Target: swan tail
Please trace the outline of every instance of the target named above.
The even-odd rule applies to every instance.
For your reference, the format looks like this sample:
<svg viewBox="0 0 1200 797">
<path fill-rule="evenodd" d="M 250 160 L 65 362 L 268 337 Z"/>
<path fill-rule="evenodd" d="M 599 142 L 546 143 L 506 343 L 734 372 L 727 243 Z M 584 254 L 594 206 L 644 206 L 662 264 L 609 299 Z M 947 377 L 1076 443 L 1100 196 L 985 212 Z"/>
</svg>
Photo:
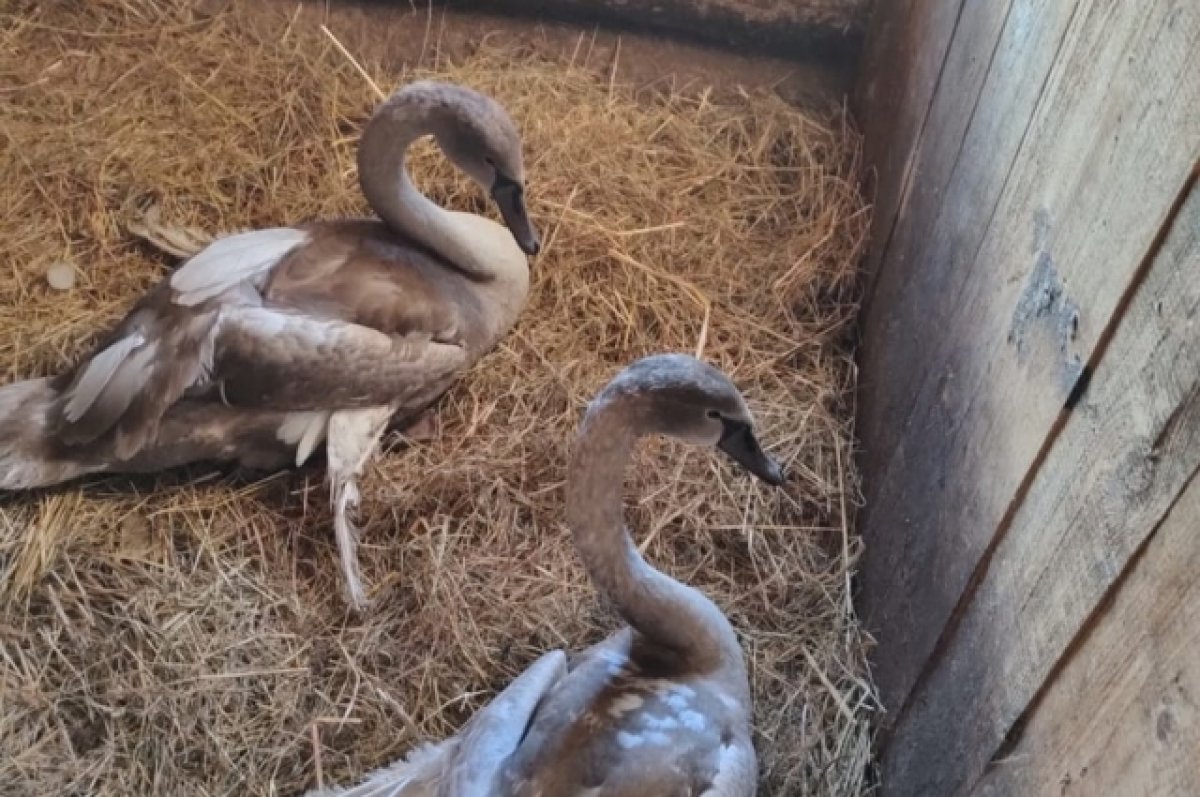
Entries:
<svg viewBox="0 0 1200 797">
<path fill-rule="evenodd" d="M 0 490 L 24 490 L 55 485 L 86 474 L 104 471 L 104 465 L 67 454 L 57 445 L 48 421 L 61 397 L 50 378 L 38 378 L 0 386 Z"/>
</svg>

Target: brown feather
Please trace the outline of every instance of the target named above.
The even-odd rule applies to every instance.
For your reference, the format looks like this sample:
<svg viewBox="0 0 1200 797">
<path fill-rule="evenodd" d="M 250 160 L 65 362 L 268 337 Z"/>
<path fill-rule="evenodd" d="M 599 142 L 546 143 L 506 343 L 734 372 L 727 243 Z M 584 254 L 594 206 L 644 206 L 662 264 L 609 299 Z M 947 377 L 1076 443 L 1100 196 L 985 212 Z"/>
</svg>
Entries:
<svg viewBox="0 0 1200 797">
<path fill-rule="evenodd" d="M 375 220 L 352 220 L 304 225 L 310 237 L 270 268 L 261 291 L 248 281 L 194 306 L 181 306 L 166 279 L 144 296 L 93 352 L 72 371 L 52 424 L 60 444 L 82 447 L 111 433 L 117 458 L 126 461 L 156 437 L 162 416 L 185 395 L 242 407 L 284 411 L 367 407 L 398 402 L 403 409 L 415 410 L 435 400 L 473 360 L 491 345 L 489 320 L 481 294 L 487 288 L 432 253 L 412 243 Z M 105 348 L 134 334 L 146 341 L 129 352 L 81 416 L 70 421 L 62 411 L 89 365 Z"/>
<path fill-rule="evenodd" d="M 477 330 L 485 312 L 473 281 L 446 261 L 394 233 L 378 221 L 352 220 L 308 225 L 313 240 L 294 251 L 273 270 L 264 290 L 265 301 L 271 306 L 294 309 L 304 313 L 359 324 L 389 334 L 423 333 L 437 340 L 449 341 L 445 330 Z"/>
<path fill-rule="evenodd" d="M 217 316 L 216 308 L 208 304 L 192 308 L 182 307 L 172 302 L 171 292 L 164 281 L 141 299 L 127 316 L 75 370 L 55 414 L 54 430 L 60 441 L 68 445 L 88 444 L 117 428 L 119 440 L 116 456 L 125 460 L 140 448 L 145 439 L 153 435 L 159 418 L 202 376 L 202 351 L 209 341 Z M 115 342 L 138 336 L 145 342 L 128 352 L 107 381 L 77 418 L 71 419 L 64 410 L 97 357 Z"/>
</svg>

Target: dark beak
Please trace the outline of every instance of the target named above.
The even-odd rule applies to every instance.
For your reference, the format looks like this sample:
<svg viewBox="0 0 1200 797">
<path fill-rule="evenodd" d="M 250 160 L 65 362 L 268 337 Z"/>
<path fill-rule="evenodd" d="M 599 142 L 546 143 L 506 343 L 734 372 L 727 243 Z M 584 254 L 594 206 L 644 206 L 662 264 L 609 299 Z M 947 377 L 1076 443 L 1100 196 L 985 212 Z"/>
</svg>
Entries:
<svg viewBox="0 0 1200 797">
<path fill-rule="evenodd" d="M 529 256 L 535 256 L 541 248 L 538 235 L 529 218 L 525 205 L 522 185 L 502 174 L 497 173 L 491 192 L 492 197 L 499 209 L 504 222 L 513 235 L 520 248 Z"/>
<path fill-rule="evenodd" d="M 780 486 L 785 483 L 784 474 L 780 465 L 763 452 L 751 429 L 750 425 L 739 421 L 723 419 L 724 432 L 717 447 L 751 473 L 771 485 Z"/>
</svg>

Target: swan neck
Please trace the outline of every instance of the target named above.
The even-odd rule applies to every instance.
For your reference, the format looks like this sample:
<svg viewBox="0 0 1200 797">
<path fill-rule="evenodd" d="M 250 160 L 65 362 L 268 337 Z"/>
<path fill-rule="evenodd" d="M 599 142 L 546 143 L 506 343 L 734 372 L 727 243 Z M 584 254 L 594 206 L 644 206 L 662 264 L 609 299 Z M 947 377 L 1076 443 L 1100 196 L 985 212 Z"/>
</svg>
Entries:
<svg viewBox="0 0 1200 797">
<path fill-rule="evenodd" d="M 695 667 L 723 664 L 743 673 L 741 650 L 731 626 L 715 604 L 700 592 L 656 570 L 642 557 L 624 524 L 622 497 L 624 475 L 640 434 L 637 408 L 630 400 L 614 399 L 610 405 L 589 411 L 572 459 L 567 484 L 567 517 L 576 547 L 597 589 L 613 601 L 624 620 L 653 644 L 674 650 Z"/>
<path fill-rule="evenodd" d="M 434 104 L 418 102 L 401 95 L 383 103 L 364 128 L 358 151 L 358 167 L 361 190 L 372 209 L 391 230 L 430 249 L 467 274 L 478 279 L 490 279 L 495 276 L 486 253 L 479 251 L 454 214 L 431 200 L 415 187 L 406 169 L 406 153 L 413 142 L 426 135 L 440 136 L 450 123 L 445 111 Z"/>
</svg>

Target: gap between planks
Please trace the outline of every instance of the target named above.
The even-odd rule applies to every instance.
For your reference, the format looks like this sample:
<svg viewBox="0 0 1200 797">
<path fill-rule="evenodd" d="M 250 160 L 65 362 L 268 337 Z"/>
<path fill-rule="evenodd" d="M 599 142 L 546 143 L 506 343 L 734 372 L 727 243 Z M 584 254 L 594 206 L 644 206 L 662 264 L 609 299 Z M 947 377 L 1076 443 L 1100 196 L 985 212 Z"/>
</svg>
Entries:
<svg viewBox="0 0 1200 797">
<path fill-rule="evenodd" d="M 899 709 L 895 711 L 889 727 L 880 733 L 880 746 L 886 746 L 894 729 L 900 727 L 914 700 L 940 662 L 943 654 L 952 642 L 976 592 L 986 576 L 996 550 L 1005 538 L 1017 513 L 1038 476 L 1081 396 L 1072 391 L 1068 401 L 1049 428 L 1047 435 L 1015 492 L 957 601 L 930 654 L 926 659 Z M 1132 301 L 1144 282 L 1169 235 L 1185 202 L 1200 181 L 1200 159 L 1198 159 L 1170 206 L 1152 241 L 1116 305 L 1106 325 L 1100 334 L 1079 378 L 1082 382 L 1096 371 Z M 1057 673 L 1057 663 L 1051 674 Z"/>
<path fill-rule="evenodd" d="M 1115 603 L 1121 591 L 1138 568 L 1163 527 L 1172 520 L 1171 516 L 1178 504 L 1185 499 L 1200 473 L 1198 465 L 1187 478 L 1179 492 L 1172 500 L 1146 537 L 1129 557 L 1122 569 L 1100 600 L 1086 618 L 1075 636 L 1069 643 L 1055 662 L 1021 714 L 1013 724 L 997 749 L 992 755 L 985 769 L 972 781 L 965 793 L 974 794 L 983 781 L 989 777 L 992 767 L 1001 762 L 1020 744 L 1026 726 L 1047 697 L 1055 688 L 1060 675 L 1070 666 L 1076 655 L 1083 651 L 1097 629 L 1102 625 Z"/>
</svg>

